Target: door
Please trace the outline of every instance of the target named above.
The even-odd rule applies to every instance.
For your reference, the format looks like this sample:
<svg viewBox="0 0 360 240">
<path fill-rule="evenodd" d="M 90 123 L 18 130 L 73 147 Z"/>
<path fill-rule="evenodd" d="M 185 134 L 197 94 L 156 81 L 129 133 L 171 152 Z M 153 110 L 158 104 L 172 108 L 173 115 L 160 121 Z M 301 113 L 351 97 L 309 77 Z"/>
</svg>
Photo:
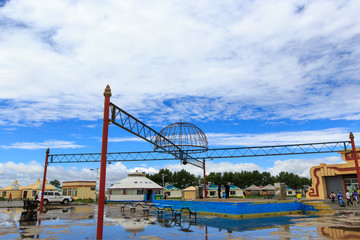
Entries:
<svg viewBox="0 0 360 240">
<path fill-rule="evenodd" d="M 54 199 L 54 201 L 59 202 L 63 201 L 62 200 L 62 197 L 60 193 L 58 192 L 53 193 L 55 194 Z"/>
<path fill-rule="evenodd" d="M 23 193 L 23 197 L 24 199 L 27 198 L 27 191 L 24 191 Z"/>
<path fill-rule="evenodd" d="M 47 192 L 47 197 L 49 201 L 50 202 L 54 202 L 54 193 L 52 192 Z"/>
<path fill-rule="evenodd" d="M 150 201 L 152 200 L 152 190 L 150 189 L 148 189 L 147 194 L 147 199 L 145 200 Z"/>
</svg>

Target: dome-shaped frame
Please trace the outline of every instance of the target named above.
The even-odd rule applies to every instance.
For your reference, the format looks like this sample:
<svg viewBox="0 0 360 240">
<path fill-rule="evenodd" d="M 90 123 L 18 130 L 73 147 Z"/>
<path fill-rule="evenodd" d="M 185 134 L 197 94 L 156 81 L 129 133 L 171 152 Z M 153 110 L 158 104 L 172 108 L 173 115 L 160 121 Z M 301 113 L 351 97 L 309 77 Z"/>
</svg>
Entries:
<svg viewBox="0 0 360 240">
<path fill-rule="evenodd" d="M 178 149 L 171 145 L 161 137 L 161 135 L 176 145 L 184 151 L 194 151 L 203 152 L 208 150 L 208 144 L 206 136 L 201 129 L 194 125 L 190 123 L 180 121 L 176 123 L 171 124 L 164 128 L 160 132 L 160 136 L 157 136 L 155 140 L 156 145 L 160 146 L 169 151 L 178 151 Z M 155 146 L 156 151 L 159 147 Z"/>
</svg>

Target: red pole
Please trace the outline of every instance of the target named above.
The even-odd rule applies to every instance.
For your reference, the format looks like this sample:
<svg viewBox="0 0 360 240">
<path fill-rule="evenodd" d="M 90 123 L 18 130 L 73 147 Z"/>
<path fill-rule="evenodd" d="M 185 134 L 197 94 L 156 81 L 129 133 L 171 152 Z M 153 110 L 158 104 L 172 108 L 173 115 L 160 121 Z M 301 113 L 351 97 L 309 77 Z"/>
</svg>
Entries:
<svg viewBox="0 0 360 240">
<path fill-rule="evenodd" d="M 355 163 L 355 167 L 357 175 L 357 178 L 360 185 L 360 173 L 358 161 L 357 154 L 354 141 L 354 136 L 352 132 L 350 132 L 350 136 L 349 137 L 351 141 L 352 148 L 353 154 L 353 158 Z"/>
<path fill-rule="evenodd" d="M 208 197 L 207 196 L 206 180 L 206 176 L 205 165 L 205 159 L 203 159 L 203 169 L 204 179 L 203 177 L 204 181 L 204 196 L 205 194 L 204 198 Z"/>
<path fill-rule="evenodd" d="M 100 175 L 99 192 L 98 211 L 97 234 L 96 240 L 97 239 L 102 239 L 103 237 L 103 227 L 104 205 L 105 193 L 106 171 L 106 161 L 108 138 L 109 115 L 110 98 L 111 94 L 111 90 L 109 85 L 107 85 L 104 92 L 104 98 L 105 96 L 104 105 L 103 127 L 102 144 L 101 160 Z"/>
<path fill-rule="evenodd" d="M 46 152 L 45 164 L 44 169 L 43 181 L 42 186 L 41 194 L 40 209 L 40 213 L 42 213 L 43 207 L 43 200 L 45 188 L 46 177 L 47 171 L 48 160 L 49 152 L 49 147 Z"/>
</svg>

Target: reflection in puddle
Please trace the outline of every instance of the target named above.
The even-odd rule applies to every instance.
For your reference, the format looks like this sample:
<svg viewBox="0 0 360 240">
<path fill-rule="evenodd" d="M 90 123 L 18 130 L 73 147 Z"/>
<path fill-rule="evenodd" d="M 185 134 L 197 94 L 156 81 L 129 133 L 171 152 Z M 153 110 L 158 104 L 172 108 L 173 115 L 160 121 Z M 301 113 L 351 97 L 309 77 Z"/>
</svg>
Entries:
<svg viewBox="0 0 360 240">
<path fill-rule="evenodd" d="M 284 240 L 295 239 L 360 239 L 360 210 L 337 212 L 336 214 L 320 216 L 293 215 L 252 219 L 231 219 L 200 215 L 195 219 L 184 212 L 181 217 L 174 218 L 169 211 L 162 216 L 158 216 L 155 210 L 146 215 L 139 208 L 134 214 L 127 210 L 121 213 L 119 205 L 109 205 L 105 208 L 104 229 L 104 239 L 122 239 L 126 238 L 143 239 L 268 239 L 280 239 Z M 96 227 L 97 205 L 85 205 L 75 206 L 53 206 L 40 215 L 35 211 L 24 211 L 20 209 L 0 209 L 0 239 L 34 238 L 47 239 L 96 239 Z"/>
<path fill-rule="evenodd" d="M 19 231 L 22 238 L 35 238 L 35 234 L 33 233 L 28 234 L 26 230 L 29 228 L 34 229 L 32 226 L 36 226 L 38 220 L 37 215 L 37 211 L 36 211 L 30 210 L 32 211 L 27 211 L 21 212 L 21 215 L 19 221 Z"/>
</svg>

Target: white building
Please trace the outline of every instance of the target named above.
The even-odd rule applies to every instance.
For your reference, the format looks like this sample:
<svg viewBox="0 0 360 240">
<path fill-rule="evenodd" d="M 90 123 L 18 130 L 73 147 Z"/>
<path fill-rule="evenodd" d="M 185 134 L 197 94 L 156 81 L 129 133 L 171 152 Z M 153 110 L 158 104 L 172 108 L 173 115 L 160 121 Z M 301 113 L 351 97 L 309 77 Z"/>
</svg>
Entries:
<svg viewBox="0 0 360 240">
<path fill-rule="evenodd" d="M 108 201 L 150 201 L 154 198 L 154 195 L 163 195 L 163 187 L 162 187 L 151 180 L 146 178 L 144 174 L 139 172 L 128 174 L 128 177 L 122 180 L 118 183 L 108 188 Z"/>
<path fill-rule="evenodd" d="M 167 194 L 167 198 L 181 198 L 182 196 L 182 191 L 178 188 L 172 185 L 169 185 L 164 188 L 164 194 Z"/>
</svg>

